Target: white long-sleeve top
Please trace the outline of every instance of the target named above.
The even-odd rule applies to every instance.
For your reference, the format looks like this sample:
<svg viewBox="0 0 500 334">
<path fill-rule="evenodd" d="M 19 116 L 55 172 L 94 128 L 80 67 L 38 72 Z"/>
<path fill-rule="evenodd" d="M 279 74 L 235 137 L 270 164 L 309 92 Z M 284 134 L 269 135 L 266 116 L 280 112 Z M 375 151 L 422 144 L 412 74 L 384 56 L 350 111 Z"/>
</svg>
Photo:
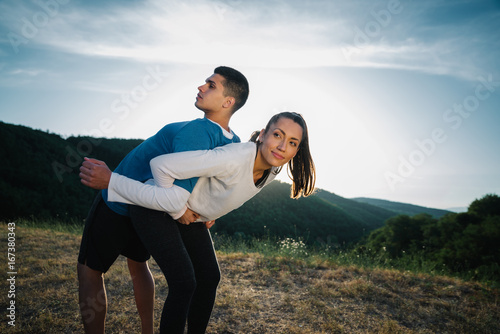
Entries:
<svg viewBox="0 0 500 334">
<path fill-rule="evenodd" d="M 144 207 L 169 213 L 174 219 L 178 219 L 185 211 L 186 206 L 201 215 L 199 221 L 208 221 L 216 219 L 239 207 L 258 193 L 262 189 L 255 186 L 253 179 L 253 170 L 257 148 L 255 143 L 251 142 L 223 145 L 212 150 L 190 151 L 161 155 L 151 160 L 150 164 L 154 178 L 154 182 L 150 181 L 142 183 L 115 173 L 112 174 L 108 189 L 108 200 L 112 201 L 138 205 Z M 198 181 L 191 194 L 184 189 L 173 184 L 175 179 L 188 179 L 186 178 L 199 177 Z M 274 167 L 266 180 L 264 186 L 271 182 L 275 178 Z"/>
</svg>

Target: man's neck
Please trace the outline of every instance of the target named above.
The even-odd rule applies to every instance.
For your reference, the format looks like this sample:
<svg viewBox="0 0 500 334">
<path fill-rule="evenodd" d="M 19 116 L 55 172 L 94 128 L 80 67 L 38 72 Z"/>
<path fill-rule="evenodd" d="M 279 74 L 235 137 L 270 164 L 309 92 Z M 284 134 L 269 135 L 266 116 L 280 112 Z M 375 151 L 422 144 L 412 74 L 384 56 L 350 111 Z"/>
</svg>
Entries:
<svg viewBox="0 0 500 334">
<path fill-rule="evenodd" d="M 229 118 L 212 114 L 205 114 L 205 117 L 214 122 L 218 124 L 224 129 L 229 132 L 231 132 L 229 126 Z"/>
</svg>

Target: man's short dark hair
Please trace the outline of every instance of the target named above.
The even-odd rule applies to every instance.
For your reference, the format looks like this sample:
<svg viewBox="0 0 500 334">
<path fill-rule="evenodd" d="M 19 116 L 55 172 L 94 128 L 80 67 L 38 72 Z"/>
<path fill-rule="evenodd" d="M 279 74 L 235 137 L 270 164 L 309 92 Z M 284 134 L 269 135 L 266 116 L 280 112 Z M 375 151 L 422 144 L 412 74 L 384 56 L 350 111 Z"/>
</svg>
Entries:
<svg viewBox="0 0 500 334">
<path fill-rule="evenodd" d="M 235 103 L 233 109 L 233 113 L 239 109 L 245 104 L 249 94 L 249 85 L 247 80 L 245 76 L 240 72 L 232 68 L 224 66 L 220 66 L 214 69 L 214 73 L 220 75 L 225 78 L 222 83 L 224 87 L 224 96 L 230 96 L 235 98 Z"/>
</svg>

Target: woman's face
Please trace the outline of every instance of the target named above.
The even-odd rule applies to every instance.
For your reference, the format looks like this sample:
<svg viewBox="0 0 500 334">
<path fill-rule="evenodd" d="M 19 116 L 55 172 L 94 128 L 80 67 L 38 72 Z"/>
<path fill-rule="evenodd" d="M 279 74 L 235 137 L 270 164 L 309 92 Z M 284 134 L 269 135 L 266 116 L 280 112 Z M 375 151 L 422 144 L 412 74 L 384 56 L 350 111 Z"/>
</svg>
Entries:
<svg viewBox="0 0 500 334">
<path fill-rule="evenodd" d="M 289 118 L 284 117 L 280 117 L 277 122 L 271 125 L 267 133 L 261 132 L 259 139 L 262 143 L 259 149 L 264 163 L 271 167 L 271 166 L 278 167 L 283 165 L 290 161 L 296 154 L 302 139 L 303 131 L 301 126 Z"/>
</svg>

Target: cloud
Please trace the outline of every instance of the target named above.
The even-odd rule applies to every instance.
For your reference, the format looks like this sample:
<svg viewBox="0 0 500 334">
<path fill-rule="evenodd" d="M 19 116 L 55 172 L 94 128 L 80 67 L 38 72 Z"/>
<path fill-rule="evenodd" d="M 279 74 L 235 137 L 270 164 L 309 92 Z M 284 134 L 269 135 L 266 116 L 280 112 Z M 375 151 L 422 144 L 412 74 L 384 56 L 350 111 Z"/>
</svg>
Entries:
<svg viewBox="0 0 500 334">
<path fill-rule="evenodd" d="M 20 75 L 24 76 L 33 77 L 40 75 L 40 74 L 45 72 L 44 70 L 36 69 L 17 69 L 10 71 L 9 75 Z"/>
<path fill-rule="evenodd" d="M 476 4 L 466 0 L 455 7 L 443 2 L 424 2 L 415 3 L 387 1 L 369 2 L 359 0 L 348 2 L 315 1 L 299 2 L 269 1 L 224 1 L 200 0 L 187 4 L 181 1 L 150 0 L 143 2 L 110 2 L 105 5 L 88 5 L 84 3 L 70 2 L 58 11 L 30 42 L 33 45 L 61 52 L 96 58 L 120 58 L 138 62 L 194 64 L 237 63 L 245 66 L 286 68 L 331 67 L 361 67 L 398 69 L 453 76 L 468 80 L 474 79 L 478 73 L 492 70 L 497 62 L 494 54 L 485 52 L 493 43 L 498 44 L 492 36 L 483 34 L 486 29 L 498 28 L 498 11 L 471 10 Z M 22 17 L 30 18 L 41 7 L 17 5 L 11 8 L 18 20 Z M 448 9 L 451 13 L 442 24 L 437 18 Z M 489 38 L 491 45 L 483 45 L 477 39 Z M 13 29 L 15 19 L 6 23 Z M 462 27 L 465 21 L 467 28 Z"/>
</svg>

